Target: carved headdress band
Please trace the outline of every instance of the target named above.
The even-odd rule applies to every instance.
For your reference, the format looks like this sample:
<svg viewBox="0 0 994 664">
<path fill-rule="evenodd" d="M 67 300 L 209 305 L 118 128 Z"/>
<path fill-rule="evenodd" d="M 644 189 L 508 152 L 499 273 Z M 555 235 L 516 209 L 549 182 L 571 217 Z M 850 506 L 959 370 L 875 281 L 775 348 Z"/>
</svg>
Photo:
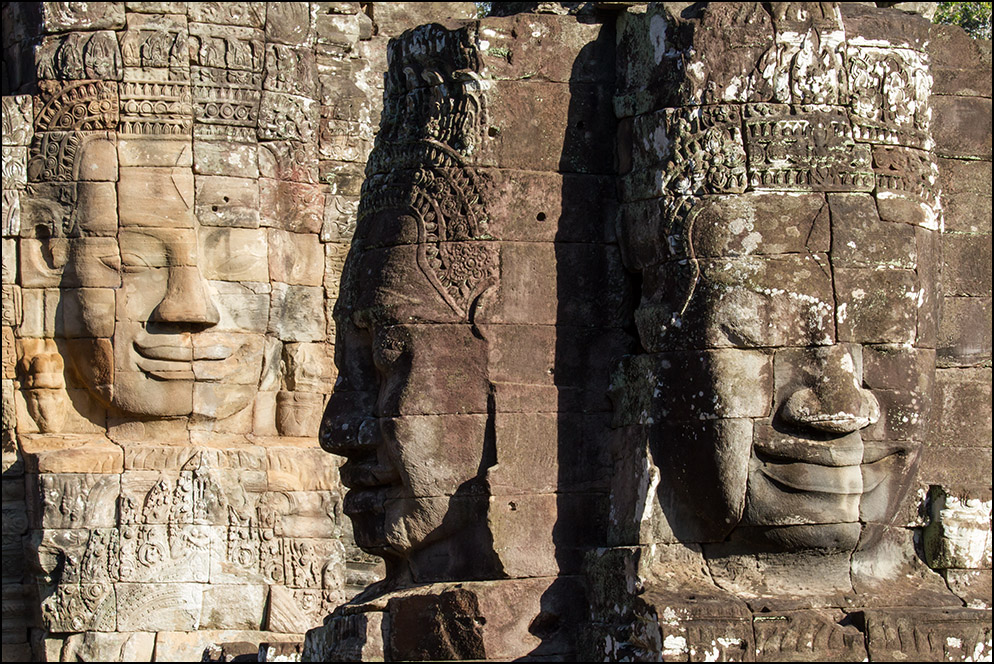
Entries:
<svg viewBox="0 0 994 664">
<path fill-rule="evenodd" d="M 472 169 L 465 163 L 481 140 L 486 115 L 485 92 L 488 83 L 479 75 L 480 58 L 468 30 L 451 32 L 434 24 L 412 29 L 391 44 L 387 91 L 381 130 L 367 165 L 358 214 L 357 238 L 362 236 L 363 221 L 381 210 L 399 210 L 415 219 L 418 229 L 417 260 L 419 268 L 448 306 L 463 320 L 470 320 L 476 298 L 496 283 L 499 263 L 497 244 L 489 234 L 484 202 Z"/>
</svg>

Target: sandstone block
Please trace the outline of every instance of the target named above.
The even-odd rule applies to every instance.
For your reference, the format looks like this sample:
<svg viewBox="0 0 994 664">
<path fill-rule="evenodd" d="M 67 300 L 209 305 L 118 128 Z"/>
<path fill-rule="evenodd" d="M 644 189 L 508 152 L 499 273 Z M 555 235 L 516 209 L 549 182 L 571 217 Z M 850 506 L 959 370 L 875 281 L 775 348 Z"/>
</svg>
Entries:
<svg viewBox="0 0 994 664">
<path fill-rule="evenodd" d="M 193 146 L 193 156 L 194 172 L 200 175 L 209 175 L 254 178 L 259 176 L 259 147 L 254 143 L 232 141 L 228 140 L 194 139 Z"/>
<path fill-rule="evenodd" d="M 116 312 L 116 292 L 114 288 L 80 288 L 62 290 L 62 323 L 65 334 L 71 337 L 78 338 L 90 337 L 113 338 Z"/>
<path fill-rule="evenodd" d="M 201 224 L 208 226 L 255 228 L 259 227 L 260 207 L 259 186 L 255 180 L 247 178 L 238 178 L 222 176 L 196 176 L 196 214 Z"/>
<path fill-rule="evenodd" d="M 36 481 L 28 482 L 29 500 L 29 512 L 33 526 L 51 528 L 109 527 L 116 525 L 116 502 L 120 489 L 119 476 L 104 474 L 61 473 L 38 475 Z"/>
<path fill-rule="evenodd" d="M 118 185 L 118 217 L 121 225 L 161 227 L 193 227 L 194 178 L 188 169 L 141 167 L 122 167 L 121 179 Z"/>
<path fill-rule="evenodd" d="M 2 188 L 7 190 L 23 187 L 27 182 L 27 147 L 23 146 L 10 146 L 4 145 L 2 149 Z"/>
<path fill-rule="evenodd" d="M 45 288 L 28 288 L 16 290 L 11 298 L 11 322 L 5 319 L 4 324 L 20 324 L 19 336 L 30 338 L 51 338 L 55 336 L 57 327 L 61 327 L 58 314 L 60 295 L 59 289 Z M 17 320 L 20 316 L 24 317 Z"/>
<path fill-rule="evenodd" d="M 774 256 L 748 256 L 736 258 L 700 260 L 696 268 L 686 261 L 670 261 L 645 271 L 643 292 L 652 294 L 640 304 L 635 316 L 643 346 L 650 351 L 664 351 L 678 348 L 803 346 L 830 343 L 835 340 L 835 296 L 826 256 L 822 254 Z"/>
<path fill-rule="evenodd" d="M 267 40 L 292 45 L 302 45 L 310 43 L 313 38 L 313 22 L 308 4 L 301 2 L 292 2 L 288 3 L 267 3 L 266 20 L 265 27 Z"/>
<path fill-rule="evenodd" d="M 69 473 L 104 474 L 113 475 L 123 471 L 123 449 L 104 438 L 84 435 L 68 435 L 56 436 L 27 434 L 18 437 L 24 458 L 26 470 L 30 473 L 52 474 Z"/>
<path fill-rule="evenodd" d="M 93 32 L 69 32 L 55 36 L 45 36 L 35 54 L 37 75 L 39 79 L 58 80 L 98 79 L 119 81 L 122 77 L 122 57 L 115 33 L 109 29 Z"/>
<path fill-rule="evenodd" d="M 991 297 L 943 297 L 943 314 L 939 329 L 938 351 L 940 366 L 961 366 L 978 365 L 991 358 Z"/>
<path fill-rule="evenodd" d="M 279 181 L 263 177 L 260 181 L 260 194 L 262 202 L 262 224 L 297 233 L 316 233 L 320 231 L 325 213 L 325 198 L 321 186 L 304 183 Z"/>
<path fill-rule="evenodd" d="M 925 610 L 899 609 L 866 611 L 867 652 L 871 660 L 892 658 L 903 655 L 923 659 L 964 660 L 975 652 L 985 654 L 989 648 L 984 641 L 987 628 L 986 621 L 990 615 L 989 611 L 962 608 Z"/>
<path fill-rule="evenodd" d="M 122 631 L 183 630 L 193 630 L 197 628 L 202 608 L 203 585 L 187 583 L 119 583 L 115 585 L 117 598 L 118 629 Z"/>
<path fill-rule="evenodd" d="M 80 230 L 92 236 L 114 236 L 118 229 L 118 200 L 115 182 L 79 182 L 76 188 L 76 201 L 77 209 L 75 217 Z"/>
<path fill-rule="evenodd" d="M 480 165 L 508 168 L 570 173 L 609 173 L 612 166 L 596 156 L 605 152 L 613 142 L 615 127 L 611 118 L 612 87 L 593 84 L 568 85 L 555 83 L 501 81 L 493 87 L 491 125 L 482 141 L 477 161 Z"/>
<path fill-rule="evenodd" d="M 317 234 L 292 233 L 278 229 L 269 229 L 268 234 L 269 258 L 268 256 L 270 278 L 275 281 L 305 286 L 322 286 L 324 274 L 324 253 Z"/>
<path fill-rule="evenodd" d="M 264 332 L 269 324 L 270 290 L 269 283 L 255 282 L 211 281 L 212 298 L 218 307 L 219 321 L 215 329 L 219 331 L 244 332 Z"/>
<path fill-rule="evenodd" d="M 908 294 L 918 292 L 918 283 L 914 271 L 899 269 L 882 271 L 854 268 L 838 268 L 834 270 L 839 314 L 839 324 L 838 337 L 840 341 L 852 341 L 862 343 L 914 343 L 916 339 L 918 318 L 917 303 Z"/>
<path fill-rule="evenodd" d="M 272 286 L 272 296 L 268 331 L 284 341 L 295 341 L 300 342 L 324 340 L 325 325 L 323 305 L 323 288 L 299 285 L 290 285 L 274 282 Z"/>
<path fill-rule="evenodd" d="M 198 628 L 209 629 L 229 629 L 252 630 L 261 628 L 266 603 L 267 587 L 262 585 L 242 585 L 236 586 L 212 585 L 204 588 L 202 611 L 199 622 Z"/>
<path fill-rule="evenodd" d="M 259 118 L 258 133 L 260 140 L 294 140 L 304 142 L 312 141 L 318 129 L 318 117 L 319 109 L 315 101 L 308 97 L 277 92 L 263 91 Z"/>
<path fill-rule="evenodd" d="M 116 584 L 104 583 L 82 583 L 39 587 L 39 594 L 45 598 L 41 603 L 42 625 L 51 632 L 79 632 L 90 630 L 105 632 L 114 632 L 117 628 Z"/>
<path fill-rule="evenodd" d="M 267 141 L 259 145 L 258 158 L 258 172 L 261 177 L 285 181 L 316 183 L 318 179 L 317 152 L 316 146 L 311 143 L 288 141 Z"/>
<path fill-rule="evenodd" d="M 936 144 L 936 153 L 944 157 L 956 157 L 977 158 L 990 161 L 991 157 L 992 132 L 991 125 L 991 98 L 976 97 L 936 96 L 932 100 L 933 113 L 943 121 L 934 124 L 933 130 Z"/>
<path fill-rule="evenodd" d="M 992 263 L 992 252 L 991 235 L 956 234 L 948 233 L 943 236 L 943 255 L 942 284 L 943 294 L 949 296 L 990 296 L 992 288 L 991 273 L 983 267 Z"/>
<path fill-rule="evenodd" d="M 121 633 L 88 631 L 82 634 L 71 634 L 64 642 L 60 653 L 61 661 L 71 661 L 75 659 L 85 661 L 151 661 L 155 642 L 155 634 L 151 632 L 143 632 Z"/>
<path fill-rule="evenodd" d="M 85 237 L 69 241 L 69 258 L 62 276 L 62 287 L 111 288 L 119 288 L 121 284 L 120 263 L 120 248 L 117 241 L 110 237 Z"/>
<path fill-rule="evenodd" d="M 868 194 L 828 194 L 828 202 L 833 219 L 844 220 L 844 223 L 833 224 L 832 245 L 832 264 L 850 267 L 879 267 L 913 269 L 919 264 L 916 249 L 915 228 L 907 223 L 894 223 L 880 220 L 874 198 Z"/>
<path fill-rule="evenodd" d="M 53 251 L 58 252 L 61 248 L 60 243 L 25 238 L 20 241 L 20 285 L 25 288 L 49 288 L 58 287 L 62 280 L 62 267 L 53 255 Z M 13 279 L 5 283 L 14 283 Z M 14 257 L 18 256 L 15 252 Z"/>
<path fill-rule="evenodd" d="M 281 586 L 270 586 L 269 591 L 269 600 L 265 626 L 267 630 L 286 633 L 299 633 L 304 627 L 308 630 L 320 627 L 327 612 L 332 609 L 322 602 L 321 591 L 301 589 L 292 589 Z"/>
<path fill-rule="evenodd" d="M 932 430 L 927 440 L 931 444 L 941 446 L 949 445 L 987 448 L 991 447 L 991 433 L 992 429 L 991 410 L 985 406 L 991 402 L 991 370 L 987 368 L 939 369 L 936 373 L 935 391 L 931 416 Z"/>
<path fill-rule="evenodd" d="M 372 7 L 372 18 L 377 27 L 380 34 L 392 37 L 400 35 L 403 31 L 430 21 L 450 18 L 455 19 L 470 19 L 476 16 L 475 7 L 472 3 L 460 2 L 433 2 L 424 4 L 399 6 L 390 3 L 378 3 Z"/>
<path fill-rule="evenodd" d="M 266 231 L 258 228 L 241 228 L 215 227 L 201 229 L 200 236 L 201 254 L 203 258 L 201 266 L 204 277 L 211 280 L 231 282 L 255 282 L 266 284 L 271 280 L 268 265 L 268 256 L 269 250 Z"/>
<path fill-rule="evenodd" d="M 4 190 L 2 193 L 2 211 L 0 211 L 0 223 L 3 237 L 14 237 L 20 235 L 21 229 L 21 211 L 20 192 L 15 190 Z"/>
</svg>

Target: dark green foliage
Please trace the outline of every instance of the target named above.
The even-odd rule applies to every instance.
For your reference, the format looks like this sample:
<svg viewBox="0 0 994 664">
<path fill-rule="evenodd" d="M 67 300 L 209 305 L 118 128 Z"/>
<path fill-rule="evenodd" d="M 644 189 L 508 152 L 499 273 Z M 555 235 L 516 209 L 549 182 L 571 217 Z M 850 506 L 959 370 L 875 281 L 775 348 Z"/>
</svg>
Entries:
<svg viewBox="0 0 994 664">
<path fill-rule="evenodd" d="M 991 39 L 992 29 L 992 2 L 939 2 L 937 11 L 933 19 L 933 22 L 959 26 L 963 28 L 974 38 Z"/>
</svg>

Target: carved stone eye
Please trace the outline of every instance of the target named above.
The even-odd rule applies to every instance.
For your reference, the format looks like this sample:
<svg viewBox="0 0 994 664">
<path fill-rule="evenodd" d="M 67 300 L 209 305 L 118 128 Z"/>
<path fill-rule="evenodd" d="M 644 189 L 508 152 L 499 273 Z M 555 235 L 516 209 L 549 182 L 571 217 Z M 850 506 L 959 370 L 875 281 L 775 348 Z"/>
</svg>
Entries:
<svg viewBox="0 0 994 664">
<path fill-rule="evenodd" d="M 379 334 L 373 349 L 373 360 L 378 369 L 387 373 L 404 356 L 408 349 L 408 336 L 402 328 L 396 327 L 391 327 Z"/>
</svg>

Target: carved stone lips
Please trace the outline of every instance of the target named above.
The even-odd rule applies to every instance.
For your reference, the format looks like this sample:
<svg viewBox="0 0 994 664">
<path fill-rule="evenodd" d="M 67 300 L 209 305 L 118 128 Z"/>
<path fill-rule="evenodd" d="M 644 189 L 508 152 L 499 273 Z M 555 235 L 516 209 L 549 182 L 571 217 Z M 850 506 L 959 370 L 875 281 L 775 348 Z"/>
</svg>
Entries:
<svg viewBox="0 0 994 664">
<path fill-rule="evenodd" d="M 852 433 L 845 436 L 828 440 L 814 440 L 785 434 L 763 441 L 757 441 L 754 448 L 760 459 L 765 461 L 790 463 L 799 462 L 833 467 L 856 466 L 863 462 L 864 450 L 863 441 L 858 433 Z"/>
<path fill-rule="evenodd" d="M 359 462 L 351 460 L 343 465 L 340 470 L 342 482 L 345 486 L 352 490 L 386 489 L 399 485 L 399 476 L 395 469 L 375 462 Z"/>
<path fill-rule="evenodd" d="M 794 490 L 834 494 L 860 494 L 872 491 L 893 472 L 893 465 L 906 450 L 906 444 L 864 443 L 857 432 L 834 440 L 816 441 L 784 436 L 771 440 L 756 443 L 754 450 L 760 472 L 769 478 Z"/>
<path fill-rule="evenodd" d="M 192 361 L 192 348 L 188 346 L 165 344 L 143 344 L 136 341 L 132 344 L 138 357 L 137 362 L 138 368 L 155 378 L 162 380 L 194 380 Z"/>
<path fill-rule="evenodd" d="M 147 359 L 156 360 L 178 362 L 191 362 L 193 358 L 192 353 L 192 348 L 188 346 L 161 344 L 145 344 L 135 341 L 133 345 L 137 353 L 142 357 Z"/>
<path fill-rule="evenodd" d="M 763 463 L 760 467 L 761 472 L 768 477 L 786 486 L 799 491 L 835 494 L 861 494 L 863 490 L 863 481 L 860 466 L 831 467 L 808 463 Z"/>
<path fill-rule="evenodd" d="M 156 378 L 163 380 L 195 380 L 193 362 L 216 362 L 228 359 L 234 352 L 232 348 L 222 344 L 215 344 L 198 350 L 195 357 L 192 347 L 188 345 L 150 341 L 141 342 L 136 340 L 132 343 L 137 356 L 137 366 L 143 371 Z"/>
</svg>

